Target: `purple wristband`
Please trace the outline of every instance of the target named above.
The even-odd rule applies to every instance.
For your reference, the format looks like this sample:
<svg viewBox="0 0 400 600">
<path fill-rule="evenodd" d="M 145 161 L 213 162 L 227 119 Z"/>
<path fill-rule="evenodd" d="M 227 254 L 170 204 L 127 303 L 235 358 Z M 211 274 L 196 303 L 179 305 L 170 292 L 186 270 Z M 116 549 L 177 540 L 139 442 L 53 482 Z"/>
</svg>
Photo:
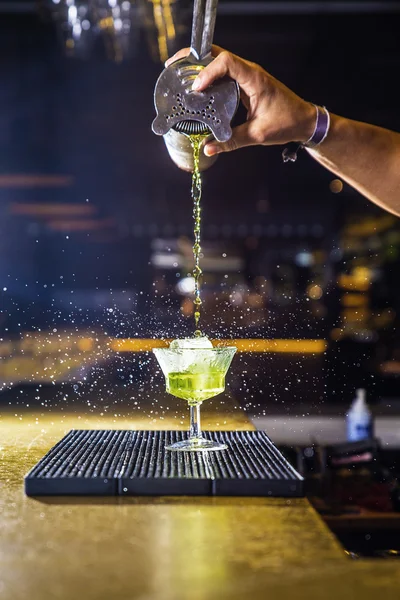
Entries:
<svg viewBox="0 0 400 600">
<path fill-rule="evenodd" d="M 301 143 L 292 142 L 282 151 L 282 157 L 284 162 L 296 162 L 298 151 L 303 148 L 314 148 L 324 141 L 329 131 L 330 125 L 330 115 L 328 111 L 325 107 L 321 107 L 314 105 L 316 109 L 317 115 L 315 127 L 313 134 L 307 142 Z"/>
<path fill-rule="evenodd" d="M 321 107 L 314 105 L 316 107 L 317 115 L 316 123 L 314 131 L 312 135 L 309 140 L 302 145 L 308 148 L 313 148 L 319 145 L 325 138 L 328 132 L 330 124 L 330 115 L 325 107 Z"/>
</svg>

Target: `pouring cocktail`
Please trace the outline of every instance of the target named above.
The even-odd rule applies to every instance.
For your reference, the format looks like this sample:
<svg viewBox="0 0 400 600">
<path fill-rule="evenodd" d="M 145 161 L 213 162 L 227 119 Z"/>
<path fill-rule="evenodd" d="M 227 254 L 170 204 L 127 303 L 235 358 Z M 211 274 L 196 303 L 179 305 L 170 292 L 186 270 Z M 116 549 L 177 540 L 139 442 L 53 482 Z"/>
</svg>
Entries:
<svg viewBox="0 0 400 600">
<path fill-rule="evenodd" d="M 223 392 L 225 388 L 225 377 L 236 351 L 236 347 L 213 347 L 210 341 L 206 338 L 192 338 L 194 339 L 176 340 L 171 343 L 169 348 L 157 348 L 153 350 L 166 380 L 166 389 L 168 393 L 187 401 L 190 407 L 190 426 L 189 439 L 166 447 L 170 450 L 187 450 L 191 451 L 204 450 L 219 450 L 227 448 L 222 444 L 204 439 L 201 432 L 200 419 L 200 407 L 202 402 Z"/>
</svg>

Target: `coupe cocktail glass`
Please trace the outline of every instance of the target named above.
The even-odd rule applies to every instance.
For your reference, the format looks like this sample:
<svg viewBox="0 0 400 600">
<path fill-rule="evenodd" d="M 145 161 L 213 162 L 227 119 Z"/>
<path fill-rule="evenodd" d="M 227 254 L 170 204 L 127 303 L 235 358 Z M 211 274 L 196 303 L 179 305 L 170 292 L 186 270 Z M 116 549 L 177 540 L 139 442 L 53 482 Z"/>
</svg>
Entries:
<svg viewBox="0 0 400 600">
<path fill-rule="evenodd" d="M 167 392 L 188 402 L 190 409 L 190 423 L 189 438 L 166 447 L 168 450 L 181 451 L 218 450 L 227 449 L 224 444 L 208 440 L 202 437 L 200 418 L 200 407 L 203 401 L 219 394 L 225 390 L 225 377 L 237 348 L 235 347 L 197 348 L 180 348 L 155 348 L 153 351 L 165 377 Z"/>
</svg>

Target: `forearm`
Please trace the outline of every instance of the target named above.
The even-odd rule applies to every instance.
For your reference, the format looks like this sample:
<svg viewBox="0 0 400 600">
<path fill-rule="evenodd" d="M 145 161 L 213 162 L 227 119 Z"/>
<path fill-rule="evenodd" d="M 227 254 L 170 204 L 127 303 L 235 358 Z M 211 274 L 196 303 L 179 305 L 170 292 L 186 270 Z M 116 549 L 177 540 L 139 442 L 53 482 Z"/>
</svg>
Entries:
<svg viewBox="0 0 400 600">
<path fill-rule="evenodd" d="M 378 127 L 331 114 L 331 125 L 329 133 L 325 141 L 315 149 L 308 149 L 309 154 L 322 165 L 349 184 L 374 203 L 400 217 L 400 134 Z"/>
<path fill-rule="evenodd" d="M 231 138 L 225 142 L 212 141 L 205 146 L 205 154 L 210 157 L 220 152 L 229 152 L 245 146 L 258 145 L 282 145 L 292 142 L 306 143 L 313 134 L 315 126 L 315 106 L 301 98 L 258 65 L 252 63 L 214 46 L 213 53 L 216 58 L 201 71 L 192 86 L 198 93 L 203 91 L 221 77 L 229 76 L 237 82 L 240 88 L 242 101 L 247 110 L 247 119 L 245 123 L 233 129 Z M 368 124 L 348 119 L 335 115 L 331 115 L 331 127 L 325 140 L 315 148 L 307 150 L 318 162 L 348 183 L 371 201 L 388 211 L 400 216 L 400 134 Z M 189 53 L 187 49 L 174 56 L 171 61 Z"/>
</svg>

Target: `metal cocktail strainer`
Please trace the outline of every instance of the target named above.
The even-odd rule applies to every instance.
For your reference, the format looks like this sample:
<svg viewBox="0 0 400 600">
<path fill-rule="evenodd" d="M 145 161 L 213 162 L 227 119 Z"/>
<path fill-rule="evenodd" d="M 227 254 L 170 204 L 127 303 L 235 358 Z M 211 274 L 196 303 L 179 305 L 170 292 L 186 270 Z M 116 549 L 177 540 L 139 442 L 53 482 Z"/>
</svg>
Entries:
<svg viewBox="0 0 400 600">
<path fill-rule="evenodd" d="M 157 81 L 154 93 L 154 101 L 157 115 L 152 124 L 153 133 L 163 136 L 170 156 L 177 166 L 186 171 L 193 171 L 193 150 L 188 136 L 192 134 L 209 134 L 205 141 L 215 138 L 218 142 L 226 142 L 232 135 L 231 122 L 239 103 L 239 90 L 235 81 L 228 77 L 222 78 L 202 92 L 192 91 L 192 85 L 199 72 L 213 60 L 211 51 L 216 18 L 218 0 L 194 0 L 191 45 L 189 56 L 174 62 L 162 72 Z M 200 158 L 200 170 L 204 170 L 213 164 L 217 157 L 208 157 L 201 151 Z"/>
</svg>

